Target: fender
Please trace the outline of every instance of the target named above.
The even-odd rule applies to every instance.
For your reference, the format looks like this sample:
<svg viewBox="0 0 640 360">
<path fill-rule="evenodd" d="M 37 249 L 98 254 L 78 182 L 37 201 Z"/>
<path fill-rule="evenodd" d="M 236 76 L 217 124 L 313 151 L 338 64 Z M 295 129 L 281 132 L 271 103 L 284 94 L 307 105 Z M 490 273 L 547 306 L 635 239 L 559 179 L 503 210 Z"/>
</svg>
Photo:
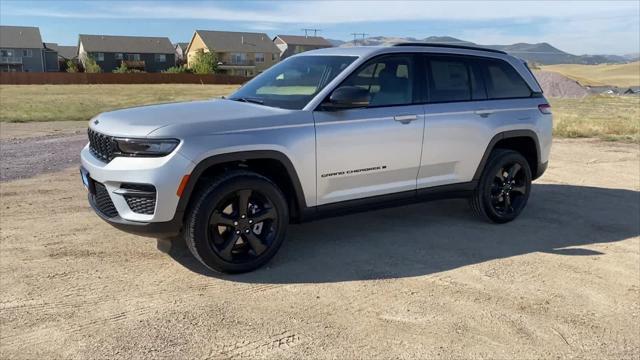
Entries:
<svg viewBox="0 0 640 360">
<path fill-rule="evenodd" d="M 289 158 L 284 154 L 280 152 L 272 150 L 253 150 L 246 151 L 227 153 L 212 156 L 199 162 L 191 173 L 187 184 L 180 199 L 176 210 L 176 214 L 183 214 L 186 210 L 190 199 L 196 184 L 203 173 L 210 167 L 220 164 L 237 161 L 257 159 L 271 159 L 276 160 L 283 164 L 291 181 L 296 195 L 297 205 L 300 210 L 306 208 L 306 203 L 303 190 L 295 168 Z"/>
<path fill-rule="evenodd" d="M 473 179 L 475 181 L 479 181 L 487 161 L 496 144 L 500 141 L 504 139 L 520 137 L 526 137 L 530 138 L 535 142 L 538 164 L 536 164 L 538 170 L 536 174 L 532 174 L 534 179 L 540 177 L 546 168 L 545 164 L 540 163 L 541 156 L 539 143 L 537 134 L 532 130 L 524 129 L 522 130 L 512 130 L 499 133 L 494 136 L 489 143 L 474 174 Z"/>
</svg>

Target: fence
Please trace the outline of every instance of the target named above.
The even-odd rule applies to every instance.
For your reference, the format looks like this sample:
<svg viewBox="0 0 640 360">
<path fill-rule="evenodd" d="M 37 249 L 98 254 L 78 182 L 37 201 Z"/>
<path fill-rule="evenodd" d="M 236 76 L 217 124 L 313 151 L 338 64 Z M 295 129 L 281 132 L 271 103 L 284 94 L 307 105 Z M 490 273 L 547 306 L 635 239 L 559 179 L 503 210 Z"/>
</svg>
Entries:
<svg viewBox="0 0 640 360">
<path fill-rule="evenodd" d="M 242 84 L 250 79 L 246 77 L 221 74 L 200 75 L 184 73 L 177 74 L 161 73 L 127 73 L 123 74 L 113 73 L 73 73 L 53 72 L 49 73 L 23 72 L 2 72 L 0 75 L 0 84 L 11 85 L 46 84 L 158 84 L 173 83 L 196 84 Z"/>
</svg>

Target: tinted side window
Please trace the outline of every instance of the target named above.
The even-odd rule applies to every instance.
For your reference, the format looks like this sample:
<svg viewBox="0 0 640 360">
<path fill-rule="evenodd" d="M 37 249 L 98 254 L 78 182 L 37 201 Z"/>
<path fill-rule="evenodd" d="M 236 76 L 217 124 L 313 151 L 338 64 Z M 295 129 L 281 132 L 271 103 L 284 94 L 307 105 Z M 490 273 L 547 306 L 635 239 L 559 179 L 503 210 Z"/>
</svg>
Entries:
<svg viewBox="0 0 640 360">
<path fill-rule="evenodd" d="M 374 59 L 364 65 L 358 70 L 347 78 L 341 86 L 358 86 L 366 89 L 371 93 L 370 102 L 370 106 L 381 106 L 404 105 L 413 103 L 413 78 L 414 74 L 413 57 L 409 55 L 400 55 L 398 56 L 387 56 Z"/>
<path fill-rule="evenodd" d="M 429 72 L 428 80 L 429 86 L 429 98 L 431 102 L 466 101 L 471 100 L 471 83 L 469 77 L 469 72 L 466 64 L 463 59 L 449 58 L 434 58 L 429 60 L 428 72 Z"/>
<path fill-rule="evenodd" d="M 484 60 L 483 62 L 485 69 L 485 79 L 488 97 L 492 99 L 511 98 L 527 97 L 531 96 L 531 92 L 526 83 L 512 66 L 503 61 L 495 60 Z"/>
</svg>

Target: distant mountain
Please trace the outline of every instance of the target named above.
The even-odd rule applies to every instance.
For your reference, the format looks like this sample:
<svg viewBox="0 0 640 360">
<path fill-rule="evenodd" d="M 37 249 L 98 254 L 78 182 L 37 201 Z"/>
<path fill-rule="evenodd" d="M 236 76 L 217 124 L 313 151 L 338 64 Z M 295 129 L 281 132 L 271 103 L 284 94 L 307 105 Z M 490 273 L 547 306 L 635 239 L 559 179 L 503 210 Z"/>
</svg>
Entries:
<svg viewBox="0 0 640 360">
<path fill-rule="evenodd" d="M 626 54 L 622 56 L 628 61 L 632 62 L 640 60 L 640 53 L 634 53 L 630 54 Z"/>
<path fill-rule="evenodd" d="M 458 45 L 467 45 L 471 46 L 475 45 L 474 43 L 447 36 L 432 36 L 425 38 L 420 41 L 432 43 L 438 43 Z"/>
<path fill-rule="evenodd" d="M 638 56 L 638 54 L 631 54 L 628 56 L 606 55 L 573 55 L 560 50 L 545 42 L 533 44 L 527 43 L 518 43 L 510 45 L 479 45 L 472 42 L 459 39 L 447 36 L 432 36 L 422 39 L 418 39 L 410 37 L 391 37 L 377 36 L 353 41 L 345 42 L 339 46 L 343 47 L 362 46 L 389 46 L 397 43 L 406 42 L 422 42 L 485 47 L 504 51 L 512 55 L 523 59 L 529 62 L 533 62 L 546 65 L 559 64 L 589 64 L 612 63 L 622 63 L 634 60 L 633 55 Z"/>
<path fill-rule="evenodd" d="M 334 39 L 326 39 L 331 45 L 335 47 L 340 47 L 343 43 L 344 45 L 345 41 Z"/>
</svg>

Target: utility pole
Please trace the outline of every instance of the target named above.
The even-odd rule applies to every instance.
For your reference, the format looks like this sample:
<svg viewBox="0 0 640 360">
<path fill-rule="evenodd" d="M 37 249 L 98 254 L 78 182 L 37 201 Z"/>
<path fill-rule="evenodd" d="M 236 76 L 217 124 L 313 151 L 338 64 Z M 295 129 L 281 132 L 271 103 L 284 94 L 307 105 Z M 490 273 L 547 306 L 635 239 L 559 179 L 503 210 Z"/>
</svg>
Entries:
<svg viewBox="0 0 640 360">
<path fill-rule="evenodd" d="M 353 44 L 356 45 L 357 43 L 357 37 L 360 36 L 362 37 L 363 43 L 366 36 L 370 34 L 364 33 L 351 33 L 351 36 L 352 34 L 354 38 L 353 40 Z"/>
<path fill-rule="evenodd" d="M 307 28 L 300 29 L 305 32 L 305 37 L 308 37 L 308 33 L 311 32 L 313 32 L 314 35 L 312 36 L 316 37 L 318 32 L 319 32 L 323 31 L 321 29 Z"/>
</svg>

